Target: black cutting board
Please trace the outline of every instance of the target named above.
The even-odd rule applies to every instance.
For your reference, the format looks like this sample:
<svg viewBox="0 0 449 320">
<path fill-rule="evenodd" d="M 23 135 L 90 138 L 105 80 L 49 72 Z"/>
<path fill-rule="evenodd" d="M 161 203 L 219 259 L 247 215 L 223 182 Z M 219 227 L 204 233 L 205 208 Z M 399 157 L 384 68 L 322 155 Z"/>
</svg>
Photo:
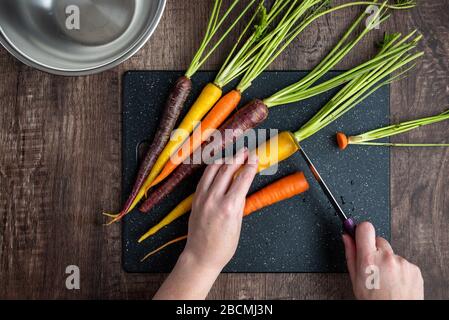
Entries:
<svg viewBox="0 0 449 320">
<path fill-rule="evenodd" d="M 341 235 L 341 223 L 299 154 L 296 154 L 280 164 L 276 175 L 258 176 L 253 183 L 252 192 L 297 170 L 304 171 L 311 185 L 308 192 L 259 211 L 244 219 L 240 242 L 236 255 L 226 268 L 224 272 L 342 272 L 346 271 Z M 390 217 L 389 152 L 388 148 L 352 146 L 340 152 L 335 143 L 335 132 L 339 130 L 353 134 L 376 128 L 389 123 L 389 86 L 380 89 L 331 125 L 303 142 L 303 146 L 340 202 L 344 210 L 358 221 L 371 220 L 380 235 L 390 239 Z M 138 168 L 138 154 L 143 142 L 150 140 L 154 135 L 165 99 L 171 85 L 183 73 L 174 71 L 131 71 L 124 74 L 123 89 L 123 113 L 122 142 L 123 162 L 122 201 L 124 202 L 130 191 Z M 173 238 L 185 234 L 187 229 L 187 216 L 182 217 L 141 244 L 136 241 L 147 229 L 157 223 L 178 203 L 194 190 L 198 175 L 184 182 L 167 198 L 147 215 L 134 210 L 123 219 L 123 266 L 127 272 L 170 272 L 186 242 L 181 242 L 171 246 L 141 263 L 140 259 L 147 253 Z M 301 102 L 271 109 L 269 117 L 260 127 L 295 131 L 318 111 L 338 90 L 338 89 Z M 299 71 L 263 73 L 244 94 L 242 104 L 254 97 L 263 98 L 296 81 L 308 73 Z M 193 77 L 194 88 L 187 106 L 197 97 L 200 88 L 214 78 L 215 72 L 200 72 Z M 335 76 L 340 72 L 330 72 L 323 80 Z"/>
</svg>

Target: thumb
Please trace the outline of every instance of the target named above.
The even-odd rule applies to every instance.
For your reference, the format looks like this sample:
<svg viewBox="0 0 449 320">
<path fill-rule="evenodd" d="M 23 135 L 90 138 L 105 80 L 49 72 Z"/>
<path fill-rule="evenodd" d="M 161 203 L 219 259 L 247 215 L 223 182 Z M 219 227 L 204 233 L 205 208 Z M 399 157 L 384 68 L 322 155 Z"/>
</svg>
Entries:
<svg viewBox="0 0 449 320">
<path fill-rule="evenodd" d="M 345 253 L 348 271 L 349 271 L 350 278 L 353 285 L 355 284 L 356 274 L 356 248 L 354 240 L 348 235 L 347 234 L 343 234 L 343 241 L 345 249 Z"/>
</svg>

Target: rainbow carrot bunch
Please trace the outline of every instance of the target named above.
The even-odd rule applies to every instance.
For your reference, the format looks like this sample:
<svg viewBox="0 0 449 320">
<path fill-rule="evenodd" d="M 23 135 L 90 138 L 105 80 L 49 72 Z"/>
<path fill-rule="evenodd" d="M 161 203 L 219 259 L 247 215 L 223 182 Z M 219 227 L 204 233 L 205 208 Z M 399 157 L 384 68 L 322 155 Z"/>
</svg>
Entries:
<svg viewBox="0 0 449 320">
<path fill-rule="evenodd" d="M 261 74 L 269 65 L 304 29 L 312 21 L 311 17 L 322 16 L 325 2 L 318 0 L 306 0 L 301 2 L 293 1 L 286 8 L 281 19 L 273 30 L 269 32 L 260 39 L 256 46 L 260 49 L 255 52 L 255 56 L 237 87 L 222 98 L 208 114 L 202 122 L 200 127 L 193 134 L 184 144 L 188 150 L 184 156 L 178 154 L 175 158 L 167 159 L 167 163 L 159 176 L 149 185 L 147 190 L 156 183 L 163 180 L 167 177 L 166 181 L 153 191 L 149 193 L 148 197 L 140 208 L 141 212 L 148 212 L 162 199 L 161 195 L 167 196 L 171 189 L 167 186 L 173 186 L 174 181 L 180 181 L 175 173 L 180 171 L 175 170 L 202 142 L 209 138 L 214 129 L 226 120 L 227 118 L 237 106 L 240 101 L 241 93 L 245 91 L 251 84 L 253 80 Z M 260 105 L 261 100 L 255 100 L 249 103 L 249 105 L 254 104 Z M 181 152 L 185 150 L 184 146 L 180 146 Z M 172 176 L 168 177 L 168 175 L 173 172 Z M 279 4 L 284 2 L 274 2 Z M 219 78 L 223 75 L 219 73 Z M 200 136 L 200 139 L 195 137 Z"/>
<path fill-rule="evenodd" d="M 291 13 L 290 22 L 286 14 L 281 22 L 286 22 L 285 26 L 281 24 L 265 37 L 253 48 L 259 50 L 237 87 L 229 92 L 219 100 L 191 135 L 168 160 L 160 173 L 147 188 L 147 190 L 156 185 L 169 176 L 171 172 L 208 138 L 213 129 L 217 128 L 234 110 L 240 101 L 242 93 L 251 86 L 253 80 L 258 77 L 279 54 L 287 47 L 289 43 L 309 25 L 320 17 L 349 6 L 361 4 L 357 2 L 351 3 L 328 9 L 327 2 L 309 1 L 296 7 L 294 2 L 289 9 Z M 268 107 L 272 107 L 287 104 L 293 100 L 297 101 L 305 99 L 329 90 L 349 81 L 365 70 L 361 68 L 355 72 L 344 74 L 318 86 L 309 88 L 318 80 L 341 61 L 357 44 L 362 38 L 389 18 L 386 12 L 390 6 L 385 2 L 366 25 L 362 32 L 351 40 L 351 36 L 359 25 L 367 18 L 368 13 L 364 12 L 350 27 L 339 42 L 327 56 L 305 77 L 296 83 L 263 100 Z M 240 51 L 229 64 L 221 69 L 214 83 L 222 85 L 235 78 L 236 71 L 241 69 Z M 300 23 L 296 23 L 299 18 L 303 19 Z M 291 92 L 296 93 L 292 98 Z M 392 9 L 398 9 L 392 5 Z M 271 15 L 267 21 L 271 21 Z"/>
<path fill-rule="evenodd" d="M 237 46 L 234 47 L 212 84 L 208 84 L 205 88 L 211 86 L 221 89 L 242 74 L 245 74 L 237 87 L 229 92 L 220 99 L 213 99 L 208 103 L 194 104 L 188 114 L 179 127 L 180 131 L 176 138 L 170 141 L 156 163 L 145 184 L 146 191 L 166 178 L 180 164 L 205 141 L 209 138 L 210 134 L 225 121 L 240 103 L 242 93 L 249 87 L 251 83 L 288 45 L 299 33 L 290 33 L 294 28 L 298 20 L 306 15 L 313 6 L 319 4 L 323 0 L 307 0 L 303 1 L 277 0 L 269 12 L 262 5 L 259 10 L 260 22 L 248 39 L 236 53 Z M 272 26 L 281 12 L 283 16 L 276 26 Z M 189 136 L 196 124 L 201 121 L 201 125 Z M 189 114 L 194 115 L 189 118 Z M 284 41 L 285 45 L 281 46 Z"/>
<path fill-rule="evenodd" d="M 261 209 L 303 193 L 309 189 L 309 185 L 303 173 L 301 172 L 297 172 L 276 181 L 247 197 L 243 213 L 244 217 L 249 215 Z M 194 195 L 191 195 L 183 201 L 174 209 L 159 223 L 142 236 L 139 240 L 140 243 L 152 235 L 153 235 L 173 221 L 183 215 L 188 213 L 191 209 L 193 199 Z M 143 261 L 158 252 L 170 245 L 181 241 L 187 239 L 187 235 L 172 240 L 146 255 L 141 261 Z"/>
<path fill-rule="evenodd" d="M 360 32 L 355 32 L 368 15 L 365 11 L 349 28 L 333 49 L 309 74 L 295 83 L 262 100 L 255 99 L 232 115 L 240 102 L 242 94 L 263 71 L 281 54 L 298 35 L 317 19 L 338 10 L 353 6 L 363 6 L 378 4 L 378 0 L 349 2 L 335 7 L 329 7 L 330 0 L 276 0 L 269 11 L 265 8 L 262 1 L 246 26 L 213 82 L 206 85 L 176 130 L 173 130 L 181 109 L 190 91 L 192 75 L 198 70 L 255 2 L 251 1 L 211 49 L 206 53 L 205 49 L 239 1 L 235 0 L 220 19 L 221 2 L 216 0 L 204 39 L 184 77 L 179 79 L 169 97 L 155 141 L 139 172 L 138 179 L 124 208 L 120 214 L 111 216 L 115 222 L 129 212 L 147 195 L 147 198 L 139 209 L 143 212 L 148 212 L 168 195 L 180 182 L 205 165 L 204 157 L 197 155 L 202 152 L 201 146 L 216 151 L 221 151 L 234 142 L 246 132 L 263 122 L 268 115 L 268 108 L 294 103 L 345 84 L 343 88 L 311 119 L 296 132 L 282 132 L 252 151 L 258 154 L 259 172 L 291 156 L 300 148 L 298 144 L 328 125 L 357 105 L 380 87 L 396 80 L 413 67 L 412 63 L 421 56 L 422 52 L 412 53 L 421 38 L 414 32 L 404 37 L 399 34 L 386 35 L 379 52 L 375 57 L 356 67 L 316 86 L 318 80 L 341 61 L 368 33 L 389 18 L 388 10 L 407 9 L 414 6 L 416 2 L 409 0 L 396 1 L 392 4 L 385 0 Z M 248 197 L 243 214 L 245 216 L 260 209 L 303 192 L 309 188 L 303 173 L 296 173 L 272 184 Z M 371 131 L 357 136 L 347 137 L 340 132 L 337 138 L 348 144 L 364 144 L 381 145 L 371 141 L 410 130 L 416 127 L 448 119 L 448 111 L 438 116 L 416 120 Z M 193 194 L 185 199 L 160 222 L 145 233 L 138 241 L 142 242 L 179 217 L 189 212 L 194 198 Z M 183 236 L 172 240 L 145 256 L 143 260 L 166 247 L 187 238 Z M 223 96 L 223 88 L 240 76 L 240 81 L 236 87 Z M 222 138 L 217 141 L 210 134 L 217 128 Z M 232 137 L 223 133 L 230 129 L 233 133 Z M 194 159 L 203 159 L 202 163 L 195 163 Z M 390 77 L 395 71 L 401 71 L 397 75 Z"/>
<path fill-rule="evenodd" d="M 415 47 L 419 37 L 409 43 L 405 42 L 415 34 L 413 33 L 394 44 L 396 38 L 385 44 L 377 56 L 369 61 L 319 85 L 312 86 L 318 79 L 337 63 L 356 45 L 359 40 L 373 28 L 374 24 L 368 24 L 358 36 L 350 41 L 350 36 L 367 15 L 363 13 L 350 27 L 336 47 L 309 75 L 294 84 L 264 100 L 263 105 L 276 106 L 281 104 L 281 102 L 292 103 L 335 87 L 345 82 L 349 82 L 347 89 L 354 80 L 360 81 L 375 71 L 382 70 L 381 79 L 387 77 L 390 73 L 420 56 L 420 54 L 408 55 L 409 51 Z M 258 147 L 255 151 L 259 160 L 259 172 L 268 168 L 275 164 L 288 158 L 298 150 L 299 144 L 298 134 L 302 132 L 301 128 L 297 133 L 283 132 Z M 167 194 L 173 190 L 174 181 L 179 182 L 177 170 L 155 191 L 151 193 L 142 206 L 140 211 L 147 212 Z M 174 213 L 166 217 L 165 222 L 170 223 L 177 214 L 183 215 L 182 207 L 190 207 L 192 199 L 191 197 L 183 201 Z M 386 7 L 384 3 L 376 16 L 372 21 L 381 23 L 387 19 Z M 332 99 L 333 107 L 339 107 L 349 96 L 340 94 L 340 100 Z M 361 93 L 355 90 L 351 93 L 357 97 L 372 87 L 368 86 L 360 89 Z M 355 105 L 344 105 L 348 108 Z M 148 233 L 155 232 L 156 228 Z M 260 105 L 260 100 L 255 100 Z M 322 10 L 318 15 L 323 14 Z M 348 95 L 352 92 L 348 91 Z"/>
<path fill-rule="evenodd" d="M 243 18 L 248 10 L 252 7 L 256 0 L 251 0 L 242 11 L 210 49 L 206 51 L 213 39 L 215 39 L 223 24 L 230 19 L 230 14 L 236 10 L 236 6 L 241 0 L 234 0 L 229 7 L 220 18 L 220 13 L 222 5 L 222 0 L 215 0 L 213 8 L 203 40 L 191 63 L 184 76 L 181 76 L 175 83 L 168 96 L 159 125 L 152 143 L 140 166 L 135 183 L 129 196 L 122 210 L 119 214 L 111 214 L 105 213 L 103 214 L 112 218 L 108 224 L 118 221 L 135 207 L 145 194 L 144 184 L 149 174 L 150 174 L 168 141 L 171 133 L 175 126 L 186 100 L 190 93 L 192 86 L 191 78 L 206 61 L 235 27 L 239 21 Z M 213 87 L 209 87 L 205 89 L 210 93 L 209 97 L 218 96 L 218 89 Z"/>
<path fill-rule="evenodd" d="M 258 51 L 265 41 L 264 38 L 277 17 L 283 12 L 286 6 L 290 4 L 293 0 L 277 0 L 267 14 L 262 0 L 256 12 L 252 17 L 241 34 L 235 46 L 231 51 L 213 82 L 206 85 L 181 122 L 176 130 L 173 131 L 171 139 L 167 143 L 157 159 L 152 169 L 148 175 L 141 190 L 142 195 L 139 199 L 140 201 L 150 187 L 156 184 L 155 179 L 158 178 L 157 183 L 163 180 L 159 175 L 171 156 L 175 154 L 192 132 L 196 126 L 217 102 L 221 97 L 223 88 L 235 79 L 246 70 Z M 230 94 L 225 100 L 231 105 L 237 105 L 240 101 L 240 93 Z M 256 26 L 239 50 L 239 45 L 255 23 Z M 185 160 L 198 145 L 191 145 L 191 152 L 182 159 Z M 201 142 L 207 140 L 206 136 Z M 226 77 L 222 76 L 226 73 Z M 177 165 L 182 162 L 180 160 Z"/>
<path fill-rule="evenodd" d="M 259 100 L 255 100 L 240 109 L 221 126 L 218 131 L 219 135 L 212 135 L 204 145 L 204 150 L 211 150 L 211 154 L 203 153 L 203 148 L 197 149 L 192 155 L 188 163 L 183 163 L 171 174 L 169 178 L 163 181 L 160 186 L 150 193 L 145 201 L 139 209 L 142 212 L 148 212 L 157 204 L 161 201 L 185 179 L 190 176 L 196 171 L 204 167 L 206 163 L 211 163 L 217 154 L 234 144 L 238 139 L 246 134 L 249 130 L 254 128 L 263 122 L 268 117 L 268 110 L 264 104 Z M 196 159 L 201 159 L 201 161 L 196 161 Z"/>
<path fill-rule="evenodd" d="M 238 105 L 242 94 L 251 84 L 288 45 L 299 34 L 316 19 L 330 13 L 350 6 L 376 4 L 377 0 L 370 2 L 352 2 L 328 9 L 329 0 L 276 0 L 268 13 L 261 2 L 222 67 L 213 83 L 207 84 L 177 129 L 173 129 L 191 89 L 191 78 L 221 43 L 255 2 L 251 1 L 210 49 L 205 51 L 239 1 L 235 0 L 220 18 L 221 1 L 216 0 L 212 12 L 203 41 L 185 75 L 176 81 L 173 89 L 169 95 L 160 124 L 152 144 L 140 168 L 132 191 L 121 212 L 115 215 L 105 214 L 112 217 L 111 223 L 119 220 L 136 206 L 146 194 L 149 188 L 161 182 L 174 171 L 176 167 L 209 138 L 211 130 L 219 127 Z M 344 44 L 349 35 L 362 20 L 362 15 L 331 53 L 302 81 L 263 101 L 269 107 L 281 104 L 293 99 L 303 99 L 322 92 L 352 79 L 365 70 L 359 70 L 343 77 L 337 77 L 331 82 L 314 87 L 310 86 L 326 72 L 338 63 L 373 26 L 368 25 L 362 33 L 354 40 Z M 414 5 L 413 1 L 404 1 L 393 4 L 384 3 L 378 13 L 378 19 L 371 20 L 381 23 L 387 18 L 383 9 L 405 9 Z M 244 75 L 236 89 L 232 90 L 221 99 L 222 88 L 241 75 Z M 254 24 L 256 26 L 246 41 L 240 47 L 240 42 Z M 195 126 L 203 119 L 202 123 L 189 138 Z M 296 96 L 292 98 L 290 92 L 295 92 Z M 148 204 L 142 207 L 149 208 Z"/>
<path fill-rule="evenodd" d="M 240 101 L 241 95 L 251 84 L 268 66 L 307 26 L 320 17 L 351 5 L 360 5 L 356 2 L 328 9 L 326 1 L 304 1 L 299 5 L 292 1 L 277 27 L 270 32 L 253 48 L 259 49 L 237 87 L 221 98 L 206 116 L 192 134 L 167 161 L 158 176 L 146 187 L 146 191 L 167 178 L 176 168 L 180 164 L 209 137 L 212 132 L 231 114 Z M 262 101 L 269 107 L 276 106 L 284 103 L 284 99 L 292 97 L 285 97 L 289 92 L 295 92 L 294 100 L 298 101 L 331 89 L 355 77 L 357 73 L 348 74 L 337 77 L 332 81 L 321 85 L 317 88 L 309 88 L 328 71 L 345 57 L 367 33 L 385 21 L 389 17 L 386 13 L 388 4 L 384 3 L 363 30 L 354 39 L 350 39 L 355 30 L 367 16 L 366 11 L 353 23 L 340 41 L 322 62 L 307 76 L 297 83 Z M 217 76 L 215 83 L 221 83 L 227 79 L 234 79 L 235 75 L 233 71 L 241 69 L 240 51 L 229 63 L 226 68 L 222 68 Z M 272 11 L 278 12 L 280 7 L 276 7 L 277 1 Z M 268 16 L 267 21 L 271 22 L 273 16 Z M 144 204 L 144 210 L 151 207 Z"/>
<path fill-rule="evenodd" d="M 341 132 L 337 133 L 336 137 L 339 148 L 342 150 L 346 149 L 348 145 L 388 146 L 393 147 L 448 147 L 449 143 L 397 143 L 375 142 L 372 141 L 385 138 L 410 131 L 424 126 L 443 121 L 449 120 L 449 110 L 446 111 L 438 115 L 428 117 L 409 121 L 396 124 L 377 129 L 361 134 L 354 136 L 347 136 Z"/>
</svg>

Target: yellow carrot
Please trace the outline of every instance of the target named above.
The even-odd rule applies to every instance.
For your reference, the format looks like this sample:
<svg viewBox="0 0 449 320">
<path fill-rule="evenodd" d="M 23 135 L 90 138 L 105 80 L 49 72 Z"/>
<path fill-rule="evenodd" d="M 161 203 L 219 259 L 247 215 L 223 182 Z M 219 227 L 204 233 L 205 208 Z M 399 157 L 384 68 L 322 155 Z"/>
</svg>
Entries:
<svg viewBox="0 0 449 320">
<path fill-rule="evenodd" d="M 284 131 L 260 145 L 254 152 L 256 152 L 258 159 L 258 173 L 286 159 L 292 155 L 298 150 L 299 150 L 299 146 L 294 136 L 289 131 Z"/>
<path fill-rule="evenodd" d="M 143 235 L 139 238 L 138 243 L 140 243 L 145 240 L 159 231 L 164 227 L 168 225 L 175 220 L 191 211 L 192 207 L 193 199 L 195 192 L 182 201 L 157 224 L 154 226 Z"/>
<path fill-rule="evenodd" d="M 292 133 L 287 131 L 284 131 L 271 138 L 260 145 L 254 150 L 252 152 L 257 154 L 258 162 L 258 173 L 271 167 L 288 158 L 292 155 L 299 150 L 299 145 L 295 137 Z M 234 176 L 234 178 L 238 176 L 243 168 L 240 168 Z"/>
<path fill-rule="evenodd" d="M 185 199 L 180 203 L 163 219 L 156 225 L 154 226 L 139 239 L 138 242 L 140 243 L 149 237 L 156 233 L 161 229 L 169 224 L 181 216 L 185 214 L 191 210 L 193 199 L 194 194 L 192 194 Z"/>
<path fill-rule="evenodd" d="M 169 141 L 159 156 L 149 175 L 148 176 L 142 189 L 147 190 L 154 180 L 159 174 L 169 159 L 171 155 L 175 153 L 177 150 L 189 136 L 197 123 L 201 120 L 220 98 L 222 94 L 222 89 L 212 83 L 208 83 L 203 89 L 201 93 L 184 118 L 176 131 L 175 137 Z"/>
</svg>

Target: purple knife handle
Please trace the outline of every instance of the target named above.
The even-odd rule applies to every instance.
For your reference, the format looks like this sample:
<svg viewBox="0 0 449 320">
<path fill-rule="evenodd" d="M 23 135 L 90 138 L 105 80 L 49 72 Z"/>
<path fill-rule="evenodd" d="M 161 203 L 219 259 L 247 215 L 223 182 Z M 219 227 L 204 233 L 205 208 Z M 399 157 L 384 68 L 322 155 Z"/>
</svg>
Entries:
<svg viewBox="0 0 449 320">
<path fill-rule="evenodd" d="M 344 231 L 348 234 L 354 239 L 355 239 L 355 233 L 356 225 L 355 221 L 351 218 L 349 218 L 343 222 L 343 227 Z"/>
</svg>

